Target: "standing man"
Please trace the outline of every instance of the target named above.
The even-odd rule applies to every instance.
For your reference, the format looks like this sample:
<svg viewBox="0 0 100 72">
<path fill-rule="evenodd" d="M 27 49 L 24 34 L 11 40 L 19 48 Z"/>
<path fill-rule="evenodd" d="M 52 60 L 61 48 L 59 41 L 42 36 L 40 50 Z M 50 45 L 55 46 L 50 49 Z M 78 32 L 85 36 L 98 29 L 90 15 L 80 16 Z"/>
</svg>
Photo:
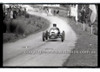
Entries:
<svg viewBox="0 0 100 72">
<path fill-rule="evenodd" d="M 82 28 L 84 32 L 86 29 L 86 19 L 85 21 L 86 14 L 85 5 L 83 5 L 81 10 L 81 14 L 82 24 Z"/>
<path fill-rule="evenodd" d="M 90 18 L 91 24 L 91 34 L 93 34 L 93 24 L 95 21 L 97 17 L 97 10 L 95 5 L 91 4 L 90 6 L 89 4 L 89 7 L 92 11 Z"/>
<path fill-rule="evenodd" d="M 13 10 L 11 10 L 10 13 L 10 18 L 13 19 Z"/>
</svg>

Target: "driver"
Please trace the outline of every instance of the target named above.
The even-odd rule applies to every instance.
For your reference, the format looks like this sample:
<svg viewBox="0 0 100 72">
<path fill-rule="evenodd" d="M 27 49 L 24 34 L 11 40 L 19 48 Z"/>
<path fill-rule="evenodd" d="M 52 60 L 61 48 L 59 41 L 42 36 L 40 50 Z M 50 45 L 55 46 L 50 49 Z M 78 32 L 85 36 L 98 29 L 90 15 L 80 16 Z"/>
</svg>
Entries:
<svg viewBox="0 0 100 72">
<path fill-rule="evenodd" d="M 58 30 L 58 36 L 60 33 L 60 31 L 56 24 L 53 24 L 53 28 L 57 30 Z"/>
</svg>

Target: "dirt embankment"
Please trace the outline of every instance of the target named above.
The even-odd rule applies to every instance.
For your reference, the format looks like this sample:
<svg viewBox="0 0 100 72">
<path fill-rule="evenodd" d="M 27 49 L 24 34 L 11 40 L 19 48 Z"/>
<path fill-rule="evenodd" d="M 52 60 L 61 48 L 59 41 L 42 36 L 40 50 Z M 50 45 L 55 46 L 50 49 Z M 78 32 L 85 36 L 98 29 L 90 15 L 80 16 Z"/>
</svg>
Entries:
<svg viewBox="0 0 100 72">
<path fill-rule="evenodd" d="M 24 38 L 31 34 L 38 32 L 42 30 L 44 30 L 49 27 L 49 21 L 41 17 L 40 17 L 33 15 L 27 15 L 26 17 L 22 16 L 18 17 L 19 18 L 14 19 L 11 21 L 12 20 L 6 21 L 4 21 L 4 30 L 5 28 L 4 32 L 5 30 L 7 31 L 3 33 L 3 43 L 16 41 L 17 40 L 21 38 Z"/>
</svg>

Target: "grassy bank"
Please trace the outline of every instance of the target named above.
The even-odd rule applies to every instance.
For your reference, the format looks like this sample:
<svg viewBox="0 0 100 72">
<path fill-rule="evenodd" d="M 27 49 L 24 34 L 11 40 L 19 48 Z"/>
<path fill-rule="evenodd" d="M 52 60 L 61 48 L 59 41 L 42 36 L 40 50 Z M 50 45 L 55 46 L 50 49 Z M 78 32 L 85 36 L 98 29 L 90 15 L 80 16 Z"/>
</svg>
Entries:
<svg viewBox="0 0 100 72">
<path fill-rule="evenodd" d="M 9 42 L 13 42 L 21 38 L 24 38 L 31 34 L 38 32 L 42 30 L 46 30 L 44 29 L 48 28 L 49 24 L 49 21 L 43 18 L 35 16 L 36 15 L 27 15 L 25 16 L 21 16 L 16 18 L 16 19 L 6 21 L 8 20 L 5 20 L 4 23 L 4 28 L 5 30 L 3 31 L 7 31 L 3 33 L 3 43 Z"/>
<path fill-rule="evenodd" d="M 72 51 L 77 53 L 72 53 L 68 59 L 68 60 L 64 62 L 63 66 L 67 66 L 78 67 L 84 66 L 85 67 L 89 67 L 87 66 L 93 67 L 97 66 L 98 62 L 97 60 L 99 59 L 97 59 L 98 55 L 97 57 L 98 52 L 97 54 L 98 48 L 97 50 L 98 46 L 98 41 L 97 43 L 98 40 L 97 35 L 92 35 L 87 31 L 82 31 L 81 25 L 80 22 L 77 26 L 75 23 L 75 21 L 69 18 L 68 18 L 66 19 L 65 19 L 72 28 L 76 33 L 78 37 L 78 39 L 74 49 L 74 50 Z M 87 51 L 86 53 L 84 52 Z M 77 52 L 78 50 L 78 54 Z"/>
</svg>

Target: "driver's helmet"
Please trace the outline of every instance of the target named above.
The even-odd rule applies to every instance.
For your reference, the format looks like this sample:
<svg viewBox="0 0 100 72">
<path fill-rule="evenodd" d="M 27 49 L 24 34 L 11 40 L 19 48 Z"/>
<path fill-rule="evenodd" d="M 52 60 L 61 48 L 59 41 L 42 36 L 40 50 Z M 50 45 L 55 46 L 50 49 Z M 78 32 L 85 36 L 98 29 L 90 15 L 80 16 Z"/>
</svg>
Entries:
<svg viewBox="0 0 100 72">
<path fill-rule="evenodd" d="M 56 27 L 58 25 L 54 24 L 53 23 L 53 27 Z"/>
</svg>

